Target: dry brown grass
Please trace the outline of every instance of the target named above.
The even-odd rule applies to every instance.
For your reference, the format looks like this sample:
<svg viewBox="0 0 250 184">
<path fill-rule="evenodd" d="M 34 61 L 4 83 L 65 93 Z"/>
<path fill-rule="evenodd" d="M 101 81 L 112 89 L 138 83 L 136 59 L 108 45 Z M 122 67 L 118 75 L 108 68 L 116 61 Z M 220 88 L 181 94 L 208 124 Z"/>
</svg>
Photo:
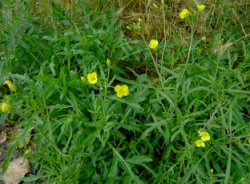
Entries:
<svg viewBox="0 0 250 184">
<path fill-rule="evenodd" d="M 118 8 L 117 14 L 119 18 L 123 21 L 125 25 L 131 25 L 136 22 L 138 18 L 142 19 L 144 23 L 143 29 L 140 33 L 136 34 L 132 33 L 131 31 L 127 31 L 127 35 L 132 37 L 134 36 L 139 37 L 144 34 L 147 39 L 154 37 L 169 39 L 174 39 L 177 35 L 185 43 L 187 35 L 190 35 L 190 24 L 194 25 L 195 35 L 200 37 L 204 35 L 210 36 L 209 35 L 211 31 L 222 31 L 227 28 L 223 27 L 227 22 L 225 22 L 224 18 L 227 17 L 233 22 L 242 26 L 242 31 L 245 35 L 248 34 L 245 27 L 250 24 L 244 20 L 239 17 L 245 16 L 249 13 L 250 5 L 249 7 L 250 2 L 248 3 L 244 0 L 237 1 L 237 5 L 233 2 L 229 0 L 210 0 L 202 1 L 168 0 L 162 1 L 156 0 L 139 0 L 135 1 L 131 0 L 117 0 L 116 4 Z M 190 23 L 190 22 L 181 20 L 178 15 L 182 8 L 187 8 L 192 12 L 196 12 L 196 3 L 204 3 L 206 6 L 206 10 L 200 14 L 194 22 Z M 238 11 L 242 9 L 245 11 Z"/>
<path fill-rule="evenodd" d="M 133 23 L 139 18 L 143 19 L 144 25 L 144 30 L 141 31 L 148 39 L 156 36 L 161 37 L 169 38 L 173 35 L 177 33 L 185 34 L 186 28 L 184 25 L 184 29 L 180 29 L 180 24 L 185 25 L 186 23 L 180 20 L 178 16 L 179 11 L 183 8 L 191 9 L 194 4 L 190 1 L 183 3 L 180 1 L 175 1 L 169 0 L 167 1 L 147 0 L 132 1 L 126 0 L 120 0 L 116 3 L 119 7 L 118 13 L 118 17 L 128 25 Z"/>
</svg>

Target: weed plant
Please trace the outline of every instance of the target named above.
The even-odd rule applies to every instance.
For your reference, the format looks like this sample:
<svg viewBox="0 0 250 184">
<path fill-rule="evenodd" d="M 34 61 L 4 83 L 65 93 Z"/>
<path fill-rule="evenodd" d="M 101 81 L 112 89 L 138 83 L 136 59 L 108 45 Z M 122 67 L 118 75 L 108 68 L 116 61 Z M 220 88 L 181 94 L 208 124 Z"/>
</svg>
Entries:
<svg viewBox="0 0 250 184">
<path fill-rule="evenodd" d="M 123 0 L 111 1 L 104 0 L 86 1 L 53 1 L 3 0 L 1 8 L 0 83 L 10 79 L 17 87 L 17 92 L 11 92 L 2 84 L 0 96 L 1 103 L 8 101 L 12 106 L 11 112 L 0 113 L 0 123 L 7 123 L 16 127 L 20 133 L 12 142 L 2 166 L 5 171 L 12 154 L 26 138 L 30 136 L 30 141 L 23 145 L 32 167 L 32 172 L 23 179 L 24 183 L 35 181 L 49 183 L 164 183 L 248 183 L 250 179 L 250 30 L 249 22 L 250 4 L 244 0 L 240 0 L 236 3 L 229 0 L 185 1 L 158 1 L 154 0 L 136 1 Z M 179 14 L 184 7 L 191 13 L 184 19 L 179 18 Z M 155 49 L 150 49 L 148 44 L 151 39 L 157 40 L 158 44 Z M 202 1 L 206 6 L 205 10 L 198 12 L 195 6 Z M 128 86 L 128 91 L 120 87 Z M 118 93 L 124 95 L 119 99 Z"/>
</svg>

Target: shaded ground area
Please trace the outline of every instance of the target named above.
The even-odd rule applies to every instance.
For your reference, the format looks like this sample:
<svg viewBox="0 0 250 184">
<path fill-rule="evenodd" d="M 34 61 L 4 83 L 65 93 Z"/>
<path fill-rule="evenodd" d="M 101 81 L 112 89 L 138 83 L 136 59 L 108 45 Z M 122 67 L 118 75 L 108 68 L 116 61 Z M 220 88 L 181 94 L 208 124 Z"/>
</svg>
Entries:
<svg viewBox="0 0 250 184">
<path fill-rule="evenodd" d="M 2 166 L 4 160 L 8 150 L 9 149 L 11 145 L 10 143 L 11 139 L 15 133 L 16 131 L 15 127 L 11 126 L 7 124 L 4 124 L 0 125 L 0 158 L 0 166 Z M 23 149 L 18 149 L 12 154 L 11 159 L 12 160 L 21 156 L 22 154 L 23 156 Z M 4 183 L 3 182 L 0 173 L 0 184 Z M 1 168 L 0 172 L 1 173 L 2 172 L 2 168 Z"/>
<path fill-rule="evenodd" d="M 10 138 L 12 131 L 13 133 L 14 128 L 5 124 L 4 125 L 0 125 L 0 147 L 1 151 L 0 154 L 0 162 L 1 164 L 3 160 L 9 146 L 8 139 L 9 136 Z"/>
</svg>

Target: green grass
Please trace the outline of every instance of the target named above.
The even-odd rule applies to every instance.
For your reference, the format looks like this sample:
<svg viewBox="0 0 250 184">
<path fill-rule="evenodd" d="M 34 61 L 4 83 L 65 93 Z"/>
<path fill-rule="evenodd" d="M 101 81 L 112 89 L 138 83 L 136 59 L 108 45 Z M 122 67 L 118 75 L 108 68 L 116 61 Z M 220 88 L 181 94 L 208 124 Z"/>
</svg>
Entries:
<svg viewBox="0 0 250 184">
<path fill-rule="evenodd" d="M 0 124 L 7 123 L 16 127 L 22 133 L 12 142 L 12 146 L 2 165 L 5 170 L 12 152 L 19 149 L 16 142 L 24 139 L 31 134 L 31 140 L 23 149 L 32 151 L 28 158 L 33 170 L 24 178 L 25 182 L 33 181 L 51 183 L 204 183 L 247 183 L 250 178 L 250 145 L 248 141 L 250 133 L 250 33 L 248 17 L 250 10 L 250 4 L 243 0 L 235 4 L 229 1 L 206 1 L 206 9 L 201 13 L 196 12 L 195 1 L 190 3 L 166 1 L 163 6 L 157 1 L 96 1 L 92 3 L 83 0 L 70 3 L 66 1 L 59 1 L 36 4 L 31 1 L 4 1 L 1 9 L 0 84 L 9 78 L 18 88 L 17 92 L 6 96 L 6 92 L 0 92 L 2 102 L 11 99 L 12 109 L 11 113 L 0 113 Z M 209 132 L 211 138 L 206 144 L 205 148 L 197 148 L 194 142 L 199 139 L 198 130 Z M 120 99 L 116 97 L 114 87 L 118 84 L 125 84 L 129 86 L 129 95 Z M 97 72 L 98 81 L 95 86 L 79 79 L 92 71 Z M 178 13 L 186 6 L 192 13 L 186 20 L 179 20 Z M 148 41 L 153 38 L 159 40 L 159 48 L 155 51 L 148 49 Z M 137 20 L 140 16 L 143 20 L 139 28 Z M 111 65 L 107 66 L 106 61 L 109 57 Z M 202 40 L 201 36 L 206 36 L 206 41 Z M 126 29 L 129 24 L 131 30 Z"/>
</svg>

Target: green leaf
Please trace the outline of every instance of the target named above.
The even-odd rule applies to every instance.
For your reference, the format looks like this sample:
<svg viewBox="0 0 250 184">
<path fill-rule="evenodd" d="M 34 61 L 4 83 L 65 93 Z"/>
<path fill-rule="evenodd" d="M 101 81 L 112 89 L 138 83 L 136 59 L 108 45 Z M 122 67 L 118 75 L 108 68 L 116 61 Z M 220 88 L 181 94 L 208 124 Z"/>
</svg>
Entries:
<svg viewBox="0 0 250 184">
<path fill-rule="evenodd" d="M 44 177 L 40 176 L 38 176 L 34 175 L 30 174 L 32 175 L 28 175 L 28 176 L 23 178 L 22 181 L 25 182 L 34 182 Z"/>
<path fill-rule="evenodd" d="M 153 161 L 153 159 L 147 156 L 146 156 L 142 155 L 144 156 L 135 156 L 127 160 L 127 162 L 134 164 L 141 164 L 146 162 L 147 163 Z"/>
<path fill-rule="evenodd" d="M 143 183 L 141 179 L 137 176 L 136 176 L 132 170 L 132 168 L 131 168 L 129 163 L 125 160 L 124 159 L 120 153 L 110 144 L 109 144 L 112 149 L 115 156 L 118 157 L 119 160 L 121 164 L 126 171 L 136 183 Z"/>
<path fill-rule="evenodd" d="M 7 169 L 10 161 L 13 154 L 16 149 L 17 145 L 18 142 L 16 140 L 13 144 L 8 150 L 3 161 L 2 165 L 3 173 L 6 172 Z"/>
</svg>

